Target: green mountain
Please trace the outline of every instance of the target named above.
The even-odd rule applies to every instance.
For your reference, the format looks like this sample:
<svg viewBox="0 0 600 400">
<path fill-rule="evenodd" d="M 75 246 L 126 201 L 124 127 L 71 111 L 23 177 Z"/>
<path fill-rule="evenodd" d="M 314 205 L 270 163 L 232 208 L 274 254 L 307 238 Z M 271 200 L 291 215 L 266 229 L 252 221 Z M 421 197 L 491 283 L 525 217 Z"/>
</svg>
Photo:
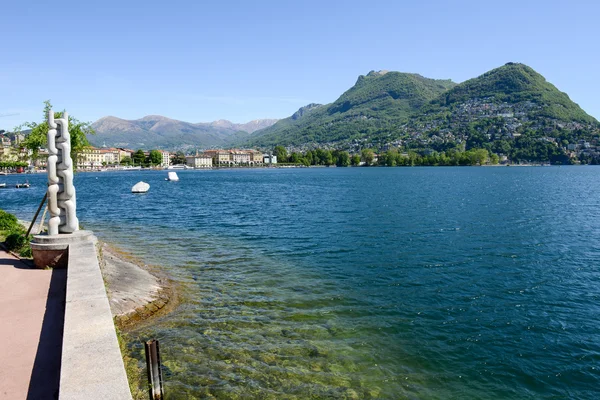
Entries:
<svg viewBox="0 0 600 400">
<path fill-rule="evenodd" d="M 500 103 L 517 104 L 527 102 L 532 102 L 537 106 L 528 115 L 532 117 L 539 116 L 546 117 L 568 122 L 573 121 L 585 123 L 593 123 L 597 122 L 594 118 L 585 113 L 576 103 L 572 102 L 566 93 L 560 91 L 553 85 L 546 81 L 544 77 L 526 65 L 518 63 L 508 63 L 503 66 L 490 71 L 478 77 L 459 84 L 437 99 L 431 102 L 433 110 L 437 106 L 449 108 L 465 103 L 473 99 L 487 99 L 496 104 Z"/>
<path fill-rule="evenodd" d="M 243 145 L 250 146 L 271 146 L 279 144 L 300 146 L 309 143 L 325 143 L 347 141 L 363 138 L 382 131 L 389 130 L 393 125 L 405 120 L 428 102 L 436 98 L 456 84 L 448 80 L 437 80 L 425 78 L 417 74 L 382 71 L 372 71 L 365 76 L 360 75 L 355 85 L 343 94 L 333 103 L 327 105 L 311 104 L 300 109 L 290 117 L 279 121 L 272 126 L 254 133 Z"/>
<path fill-rule="evenodd" d="M 518 62 L 507 64 L 457 85 L 449 81 L 428 79 L 419 75 L 394 72 L 372 72 L 365 76 L 360 76 L 356 84 L 330 105 L 310 105 L 301 109 L 292 116 L 249 136 L 247 144 L 266 147 L 281 145 L 301 150 L 317 147 L 329 147 L 356 152 L 364 148 L 412 150 L 427 154 L 455 149 L 464 150 L 483 148 L 516 161 L 522 160 L 564 162 L 576 151 L 579 158 L 586 157 L 600 160 L 600 126 L 597 120 L 586 113 L 564 93 L 531 68 Z"/>
<path fill-rule="evenodd" d="M 419 113 L 411 117 L 407 123 L 397 127 L 393 132 L 381 132 L 373 138 L 376 143 L 387 143 L 405 148 L 440 151 L 456 148 L 463 149 L 484 148 L 491 152 L 505 155 L 514 161 L 569 162 L 570 150 L 582 150 L 575 148 L 589 141 L 595 141 L 600 133 L 598 121 L 586 113 L 564 93 L 559 90 L 541 75 L 525 64 L 509 63 L 470 80 L 461 83 L 422 107 Z M 590 148 L 589 143 L 586 152 L 596 157 Z"/>
</svg>

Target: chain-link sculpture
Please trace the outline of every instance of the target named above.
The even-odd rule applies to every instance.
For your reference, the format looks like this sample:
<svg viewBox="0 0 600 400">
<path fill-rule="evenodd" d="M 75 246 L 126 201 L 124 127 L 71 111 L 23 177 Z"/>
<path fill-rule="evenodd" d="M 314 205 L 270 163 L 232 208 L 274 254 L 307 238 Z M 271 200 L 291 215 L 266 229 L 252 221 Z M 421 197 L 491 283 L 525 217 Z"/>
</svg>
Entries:
<svg viewBox="0 0 600 400">
<path fill-rule="evenodd" d="M 70 153 L 71 149 L 70 136 L 68 130 L 68 115 L 65 111 L 62 118 L 54 120 L 54 112 L 50 110 L 48 116 L 48 153 L 49 153 L 47 165 L 48 179 L 48 206 L 50 213 L 50 219 L 48 225 L 48 235 L 56 235 L 60 233 L 73 233 L 79 229 L 79 225 L 76 213 L 76 200 L 75 189 L 73 183 L 73 164 Z"/>
</svg>

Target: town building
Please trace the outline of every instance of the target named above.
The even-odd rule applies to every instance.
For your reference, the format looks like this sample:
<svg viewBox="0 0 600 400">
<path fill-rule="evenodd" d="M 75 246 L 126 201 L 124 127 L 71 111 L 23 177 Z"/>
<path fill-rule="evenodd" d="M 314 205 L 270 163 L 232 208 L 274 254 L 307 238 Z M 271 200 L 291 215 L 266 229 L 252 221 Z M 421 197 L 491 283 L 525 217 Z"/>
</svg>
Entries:
<svg viewBox="0 0 600 400">
<path fill-rule="evenodd" d="M 158 150 L 160 151 L 162 155 L 162 159 L 161 166 L 164 167 L 168 167 L 170 164 L 171 166 L 171 161 L 170 157 L 171 157 L 170 153 L 168 151 Z"/>
<path fill-rule="evenodd" d="M 195 168 L 212 168 L 213 164 L 213 158 L 211 155 L 201 154 L 200 155 L 196 154 L 198 155 L 186 156 L 186 165 Z"/>
<path fill-rule="evenodd" d="M 88 147 L 78 154 L 77 167 L 81 169 L 94 169 L 109 165 L 118 165 L 124 157 L 131 157 L 132 152 L 130 150 L 119 148 L 102 148 Z"/>
<path fill-rule="evenodd" d="M 263 156 L 263 160 L 264 164 L 277 164 L 277 156 L 269 154 L 264 154 Z"/>
<path fill-rule="evenodd" d="M 232 161 L 234 165 L 249 165 L 250 163 L 250 153 L 246 151 L 234 150 L 230 150 L 231 158 Z"/>
<path fill-rule="evenodd" d="M 213 161 L 213 165 L 232 165 L 233 161 L 229 150 L 216 149 L 218 150 L 207 150 L 203 153 L 212 157 Z"/>
<path fill-rule="evenodd" d="M 40 169 L 45 169 L 47 166 L 47 162 L 49 154 L 48 150 L 46 149 L 39 149 L 37 156 L 33 161 L 33 166 Z"/>
<path fill-rule="evenodd" d="M 262 152 L 261 152 L 257 150 L 249 150 L 250 156 L 250 164 L 255 165 L 262 165 L 264 162 L 263 156 Z"/>
<path fill-rule="evenodd" d="M 202 154 L 211 156 L 213 160 L 213 165 L 217 166 L 256 165 L 263 164 L 263 154 L 259 151 L 255 150 L 237 149 L 226 150 L 222 149 L 213 149 L 211 150 L 207 150 Z"/>
</svg>

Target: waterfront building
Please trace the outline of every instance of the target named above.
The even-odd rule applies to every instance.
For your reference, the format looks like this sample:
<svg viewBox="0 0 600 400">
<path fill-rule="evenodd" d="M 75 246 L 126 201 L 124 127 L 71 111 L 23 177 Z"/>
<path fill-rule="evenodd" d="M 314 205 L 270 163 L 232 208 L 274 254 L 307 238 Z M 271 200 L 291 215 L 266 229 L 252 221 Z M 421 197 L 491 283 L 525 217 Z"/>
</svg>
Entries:
<svg viewBox="0 0 600 400">
<path fill-rule="evenodd" d="M 236 150 L 230 150 L 231 155 L 231 159 L 234 165 L 249 165 L 250 163 L 250 153 L 246 151 Z"/>
<path fill-rule="evenodd" d="M 36 157 L 33 161 L 33 166 L 37 168 L 44 169 L 47 167 L 47 162 L 49 154 L 47 149 L 40 149 L 38 152 L 37 159 Z"/>
<path fill-rule="evenodd" d="M 1 143 L 3 148 L 10 147 L 11 145 L 11 141 L 9 137 L 4 135 L 0 135 Z"/>
<path fill-rule="evenodd" d="M 203 153 L 212 157 L 214 165 L 232 165 L 233 161 L 229 150 L 215 149 L 217 150 L 207 150 Z"/>
<path fill-rule="evenodd" d="M 0 149 L 0 160 L 3 161 L 16 161 L 16 155 L 13 149 L 10 145 L 10 139 L 6 138 L 9 140 L 5 143 L 3 139 L 2 147 Z M 4 144 L 8 142 L 8 145 Z"/>
<path fill-rule="evenodd" d="M 212 168 L 213 164 L 213 158 L 211 155 L 203 154 L 190 156 L 186 156 L 186 165 L 195 168 Z"/>
<path fill-rule="evenodd" d="M 132 151 L 127 149 L 119 148 L 108 148 L 104 147 L 102 148 L 88 147 L 78 154 L 77 167 L 80 169 L 90 169 L 99 168 L 103 166 L 110 165 L 120 164 L 121 160 L 126 156 L 131 157 Z"/>
<path fill-rule="evenodd" d="M 263 153 L 257 150 L 249 150 L 250 156 L 250 164 L 257 165 L 262 165 L 263 163 Z"/>
<path fill-rule="evenodd" d="M 104 156 L 101 152 L 101 148 L 88 147 L 78 154 L 77 165 L 77 169 L 88 169 L 97 168 L 101 167 L 104 160 Z"/>
<path fill-rule="evenodd" d="M 204 150 L 204 154 L 212 157 L 213 161 L 213 165 L 225 165 L 229 166 L 238 165 L 258 165 L 263 164 L 263 157 L 262 153 L 256 150 L 238 149 L 225 150 L 221 149 Z"/>
<path fill-rule="evenodd" d="M 133 150 L 129 149 L 121 148 L 117 148 L 118 156 L 118 161 L 116 162 L 120 163 L 124 157 L 129 157 L 131 158 L 134 152 Z"/>
<path fill-rule="evenodd" d="M 264 154 L 263 157 L 263 162 L 266 164 L 277 164 L 277 156 L 269 154 Z"/>
<path fill-rule="evenodd" d="M 171 158 L 170 160 L 171 155 L 168 151 L 158 150 L 160 151 L 162 155 L 162 159 L 161 166 L 164 167 L 168 167 L 170 164 L 171 166 Z"/>
</svg>

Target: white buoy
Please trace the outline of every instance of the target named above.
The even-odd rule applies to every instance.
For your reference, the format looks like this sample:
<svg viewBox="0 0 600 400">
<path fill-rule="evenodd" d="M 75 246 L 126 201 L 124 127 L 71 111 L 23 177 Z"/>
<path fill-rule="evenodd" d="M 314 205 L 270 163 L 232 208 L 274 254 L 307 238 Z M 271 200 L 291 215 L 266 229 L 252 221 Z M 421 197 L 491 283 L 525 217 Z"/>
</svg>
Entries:
<svg viewBox="0 0 600 400">
<path fill-rule="evenodd" d="M 169 171 L 171 172 L 168 172 L 168 178 L 166 178 L 166 180 L 171 181 L 179 181 L 179 177 L 178 177 L 176 172 L 172 171 Z"/>
<path fill-rule="evenodd" d="M 150 186 L 149 184 L 142 181 L 140 181 L 132 187 L 131 191 L 133 192 L 131 193 L 145 193 L 149 190 Z"/>
</svg>

